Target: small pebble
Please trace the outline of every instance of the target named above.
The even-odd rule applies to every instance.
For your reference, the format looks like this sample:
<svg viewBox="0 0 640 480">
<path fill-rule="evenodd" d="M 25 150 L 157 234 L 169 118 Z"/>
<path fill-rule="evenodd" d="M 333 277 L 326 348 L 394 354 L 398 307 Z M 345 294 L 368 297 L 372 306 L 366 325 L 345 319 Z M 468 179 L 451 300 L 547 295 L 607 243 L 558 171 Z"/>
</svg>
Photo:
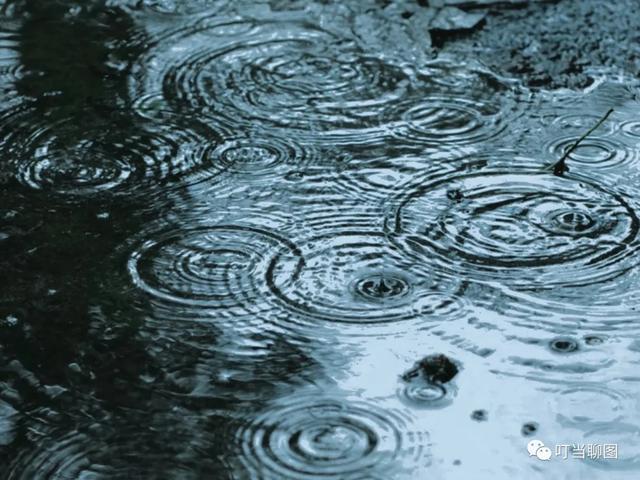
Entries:
<svg viewBox="0 0 640 480">
<path fill-rule="evenodd" d="M 418 376 L 423 376 L 429 383 L 447 383 L 456 376 L 459 370 L 456 364 L 445 355 L 441 354 L 434 354 L 424 358 L 411 369 L 403 374 L 402 379 L 407 381 Z"/>
<path fill-rule="evenodd" d="M 522 435 L 526 437 L 526 436 L 530 436 L 534 434 L 538 429 L 538 424 L 535 422 L 528 422 L 523 425 L 521 431 Z"/>
<path fill-rule="evenodd" d="M 484 421 L 488 420 L 488 413 L 486 410 L 480 409 L 472 412 L 471 417 L 473 420 L 478 421 Z"/>
</svg>

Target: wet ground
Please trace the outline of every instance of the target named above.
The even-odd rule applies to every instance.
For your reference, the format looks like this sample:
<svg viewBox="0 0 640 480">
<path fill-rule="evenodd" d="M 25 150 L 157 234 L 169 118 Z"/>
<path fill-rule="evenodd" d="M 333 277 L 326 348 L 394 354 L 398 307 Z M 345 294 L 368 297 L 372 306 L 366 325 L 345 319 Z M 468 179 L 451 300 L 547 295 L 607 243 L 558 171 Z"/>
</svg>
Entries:
<svg viewBox="0 0 640 480">
<path fill-rule="evenodd" d="M 355 2 L 113 0 L 84 2 L 27 0 L 0 3 L 0 479 L 423 479 L 637 479 L 640 475 L 639 375 L 640 239 L 640 127 L 637 58 L 620 44 L 635 34 L 633 3 L 577 2 L 472 2 Z M 552 166 L 610 107 L 615 113 L 570 155 L 564 175 L 554 175 Z M 527 443 L 538 439 L 552 450 L 548 462 L 529 455 Z M 604 444 L 617 446 L 616 458 L 594 450 Z M 592 31 L 582 27 L 582 18 L 594 18 Z"/>
</svg>

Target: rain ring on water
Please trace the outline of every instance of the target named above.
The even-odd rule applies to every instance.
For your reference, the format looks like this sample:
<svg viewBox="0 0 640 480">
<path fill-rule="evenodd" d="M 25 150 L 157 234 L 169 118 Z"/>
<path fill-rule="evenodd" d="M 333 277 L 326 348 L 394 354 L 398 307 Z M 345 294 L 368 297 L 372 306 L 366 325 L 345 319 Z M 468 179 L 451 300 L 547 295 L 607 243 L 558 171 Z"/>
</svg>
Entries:
<svg viewBox="0 0 640 480">
<path fill-rule="evenodd" d="M 397 62 L 390 56 L 367 50 L 352 37 L 317 27 L 299 19 L 257 23 L 236 19 L 205 19 L 165 35 L 155 43 L 136 65 L 130 86 L 132 98 L 154 98 L 171 110 L 223 122 L 227 127 L 244 128 L 258 123 L 295 131 L 296 138 L 311 141 L 330 138 L 337 143 L 377 144 L 389 136 L 416 143 L 470 143 L 491 138 L 503 132 L 508 124 L 500 106 L 510 99 L 503 98 L 476 74 L 463 85 L 440 85 L 439 78 L 447 74 L 449 66 L 436 61 L 431 68 L 418 69 L 404 62 Z M 233 28 L 234 35 L 219 35 L 214 32 Z M 210 41 L 215 34 L 215 45 Z"/>
<path fill-rule="evenodd" d="M 250 312 L 265 308 L 264 297 L 270 295 L 265 276 L 276 251 L 281 258 L 286 258 L 292 269 L 291 275 L 295 278 L 302 265 L 301 252 L 295 244 L 276 234 L 259 228 L 236 225 L 219 225 L 188 230 L 171 230 L 144 241 L 129 258 L 128 267 L 133 283 L 153 298 L 198 309 L 239 309 Z"/>
<path fill-rule="evenodd" d="M 242 446 L 242 461 L 251 472 L 260 472 L 261 478 L 288 479 L 326 478 L 357 479 L 408 467 L 406 463 L 398 464 L 401 460 L 426 463 L 429 459 L 427 448 L 428 433 L 410 432 L 410 419 L 399 413 L 359 401 L 354 402 L 314 397 L 299 397 L 291 400 L 288 404 L 267 410 L 242 428 L 238 434 L 238 439 Z"/>
<path fill-rule="evenodd" d="M 401 66 L 392 64 L 364 53 L 351 41 L 339 38 L 329 32 L 302 22 L 288 22 L 286 30 L 280 22 L 264 22 L 259 27 L 247 22 L 219 22 L 203 21 L 169 35 L 153 47 L 139 65 L 132 86 L 135 98 L 161 92 L 164 101 L 172 110 L 224 117 L 229 124 L 249 125 L 258 121 L 276 126 L 292 128 L 303 134 L 308 130 L 349 129 L 363 130 L 363 126 L 374 127 L 382 107 L 401 97 L 409 86 L 411 73 Z M 246 34 L 217 38 L 216 46 L 212 48 L 211 34 L 226 24 L 247 25 Z"/>
<path fill-rule="evenodd" d="M 298 244 L 304 261 L 302 269 L 298 259 L 287 254 L 274 256 L 270 263 L 268 273 L 268 283 L 274 295 L 288 311 L 292 311 L 304 318 L 343 323 L 385 323 L 403 320 L 427 320 L 431 318 L 441 319 L 455 314 L 461 308 L 458 299 L 463 287 L 462 283 L 451 278 L 434 275 L 426 269 L 417 268 L 392 247 L 381 233 L 373 231 L 341 231 L 337 230 L 322 236 L 314 237 Z"/>
<path fill-rule="evenodd" d="M 42 121 L 43 114 L 34 108 L 21 108 L 7 112 L 0 120 L 0 130 L 7 133 L 0 143 L 0 149 L 10 160 L 6 166 L 20 183 L 34 190 L 53 193 L 69 199 L 111 193 L 134 194 L 158 187 L 199 180 L 198 173 L 205 161 L 203 145 L 218 144 L 226 133 L 210 128 L 196 128 L 190 129 L 172 122 L 132 122 L 116 111 L 104 118 L 89 110 L 84 111 L 82 117 L 72 116 L 61 109 L 48 111 Z M 86 123 L 81 127 L 77 127 L 86 114 Z"/>
<path fill-rule="evenodd" d="M 639 160 L 638 151 L 613 137 L 609 138 L 605 137 L 591 136 L 582 142 L 568 157 L 571 164 L 600 169 L 618 168 L 622 166 L 634 165 Z M 559 158 L 580 138 L 576 136 L 574 137 L 564 137 L 553 140 L 547 147 L 553 158 Z"/>
<path fill-rule="evenodd" d="M 576 176 L 559 177 L 540 170 L 520 169 L 514 166 L 512 170 L 461 171 L 427 179 L 404 189 L 387 224 L 392 240 L 418 263 L 435 263 L 439 270 L 453 277 L 464 275 L 479 281 L 499 282 L 507 286 L 526 290 L 592 284 L 615 278 L 637 265 L 638 231 L 640 224 L 633 205 L 623 194 Z"/>
</svg>

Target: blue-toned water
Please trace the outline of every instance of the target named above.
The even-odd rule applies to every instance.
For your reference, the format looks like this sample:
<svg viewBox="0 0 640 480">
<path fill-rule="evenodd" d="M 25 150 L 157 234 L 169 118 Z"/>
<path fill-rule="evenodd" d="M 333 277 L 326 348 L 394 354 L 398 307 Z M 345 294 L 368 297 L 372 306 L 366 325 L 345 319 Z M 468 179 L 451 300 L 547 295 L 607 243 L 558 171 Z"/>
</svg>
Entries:
<svg viewBox="0 0 640 480">
<path fill-rule="evenodd" d="M 433 9 L 371 1 L 340 2 L 119 0 L 80 2 L 54 0 L 0 3 L 0 479 L 637 479 L 640 475 L 639 365 L 640 252 L 640 92 L 635 82 L 600 70 L 587 91 L 528 89 L 520 79 L 503 77 L 463 52 L 445 54 L 432 48 L 427 29 Z M 445 354 L 458 369 L 447 381 L 404 375 L 423 356 Z M 567 174 L 554 176 L 551 166 L 611 107 L 614 114 L 569 156 Z M 587 445 L 617 445 L 617 458 L 574 453 Z M 526 444 L 537 438 L 553 451 L 549 462 L 529 455 Z M 564 460 L 554 446 L 574 445 Z"/>
</svg>

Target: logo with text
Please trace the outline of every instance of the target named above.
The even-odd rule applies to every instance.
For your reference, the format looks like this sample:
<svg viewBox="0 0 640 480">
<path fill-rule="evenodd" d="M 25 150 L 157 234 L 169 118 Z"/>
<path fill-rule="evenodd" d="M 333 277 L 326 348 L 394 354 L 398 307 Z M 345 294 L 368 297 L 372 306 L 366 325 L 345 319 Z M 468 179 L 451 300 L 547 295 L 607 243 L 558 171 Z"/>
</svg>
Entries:
<svg viewBox="0 0 640 480">
<path fill-rule="evenodd" d="M 613 460 L 618 459 L 618 444 L 556 444 L 553 450 L 545 445 L 541 440 L 533 439 L 527 445 L 527 449 L 529 456 L 533 456 L 542 461 L 549 461 L 554 455 L 564 460 L 569 458 L 580 459 L 594 459 Z"/>
</svg>

